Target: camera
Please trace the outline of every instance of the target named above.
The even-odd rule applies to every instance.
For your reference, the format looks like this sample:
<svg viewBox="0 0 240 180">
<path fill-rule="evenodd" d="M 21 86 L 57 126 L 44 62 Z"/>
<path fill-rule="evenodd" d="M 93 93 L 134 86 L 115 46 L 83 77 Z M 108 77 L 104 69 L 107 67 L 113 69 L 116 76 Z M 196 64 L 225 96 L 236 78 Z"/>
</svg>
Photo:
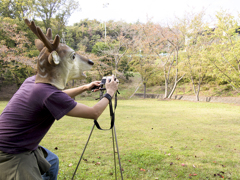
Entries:
<svg viewBox="0 0 240 180">
<path fill-rule="evenodd" d="M 103 77 L 101 81 L 100 86 L 106 84 L 108 78 L 109 82 L 111 82 L 112 76 L 105 76 L 107 77 Z M 114 81 L 116 81 L 116 78 L 114 78 Z"/>
<path fill-rule="evenodd" d="M 101 88 L 102 90 L 103 86 L 104 85 L 105 85 L 108 79 L 110 83 L 111 82 L 112 76 L 105 76 L 107 77 L 103 77 L 101 81 L 100 86 L 94 86 L 92 89 L 93 92 L 95 89 L 100 89 Z M 117 80 L 118 81 L 115 77 L 114 80 L 115 82 Z"/>
</svg>

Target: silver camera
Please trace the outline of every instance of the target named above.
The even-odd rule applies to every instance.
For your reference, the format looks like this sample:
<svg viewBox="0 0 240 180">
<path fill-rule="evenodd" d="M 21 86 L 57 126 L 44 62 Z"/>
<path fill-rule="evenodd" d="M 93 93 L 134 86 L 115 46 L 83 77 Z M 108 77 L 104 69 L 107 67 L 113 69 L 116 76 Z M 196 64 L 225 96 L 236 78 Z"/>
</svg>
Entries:
<svg viewBox="0 0 240 180">
<path fill-rule="evenodd" d="M 102 85 L 106 84 L 108 78 L 109 82 L 111 82 L 112 76 L 105 76 L 107 77 L 103 77 L 101 81 L 100 85 Z M 114 81 L 116 81 L 116 78 L 114 78 Z"/>
</svg>

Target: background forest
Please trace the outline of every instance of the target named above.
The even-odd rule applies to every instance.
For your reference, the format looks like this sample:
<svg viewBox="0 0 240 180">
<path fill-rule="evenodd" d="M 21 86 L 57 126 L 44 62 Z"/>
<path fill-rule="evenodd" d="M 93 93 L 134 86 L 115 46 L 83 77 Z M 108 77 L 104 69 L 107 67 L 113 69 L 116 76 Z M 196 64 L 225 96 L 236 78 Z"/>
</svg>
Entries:
<svg viewBox="0 0 240 180">
<path fill-rule="evenodd" d="M 87 73 L 88 77 L 86 82 L 98 79 L 106 75 L 114 74 L 123 82 L 129 84 L 124 86 L 128 88 L 135 76 L 139 77 L 140 81 L 134 84 L 134 91 L 139 90 L 145 94 L 150 90 L 151 93 L 164 93 L 165 98 L 170 98 L 175 93 L 196 95 L 196 100 L 199 100 L 199 96 L 207 94 L 211 96 L 239 96 L 240 84 L 240 33 L 239 18 L 233 16 L 226 11 L 216 12 L 214 22 L 206 21 L 206 15 L 204 11 L 196 13 L 189 12 L 182 18 L 176 18 L 172 21 L 164 24 L 152 22 L 150 17 L 146 23 L 137 22 L 132 23 L 108 21 L 103 23 L 96 20 L 85 19 L 80 21 L 71 26 L 66 25 L 73 11 L 79 10 L 79 5 L 77 1 L 73 0 L 37 0 L 33 1 L 21 0 L 0 0 L 0 89 L 6 88 L 11 84 L 15 84 L 19 87 L 24 80 L 35 73 L 37 57 L 39 53 L 34 44 L 35 36 L 24 23 L 23 19 L 27 18 L 34 21 L 43 30 L 51 28 L 54 35 L 59 34 L 61 38 L 61 43 L 65 43 L 76 51 L 92 59 L 95 63 L 94 69 Z M 73 81 L 67 86 L 72 86 L 76 85 L 77 81 Z"/>
</svg>

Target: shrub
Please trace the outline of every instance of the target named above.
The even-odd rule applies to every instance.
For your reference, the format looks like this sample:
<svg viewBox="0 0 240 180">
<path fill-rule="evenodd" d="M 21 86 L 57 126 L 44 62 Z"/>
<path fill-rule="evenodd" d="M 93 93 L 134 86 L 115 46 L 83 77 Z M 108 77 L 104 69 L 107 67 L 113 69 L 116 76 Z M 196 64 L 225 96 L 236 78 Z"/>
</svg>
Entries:
<svg viewBox="0 0 240 180">
<path fill-rule="evenodd" d="M 32 58 L 33 57 L 37 57 L 39 55 L 39 51 L 37 50 L 31 50 L 25 54 L 27 54 L 27 57 Z"/>
</svg>

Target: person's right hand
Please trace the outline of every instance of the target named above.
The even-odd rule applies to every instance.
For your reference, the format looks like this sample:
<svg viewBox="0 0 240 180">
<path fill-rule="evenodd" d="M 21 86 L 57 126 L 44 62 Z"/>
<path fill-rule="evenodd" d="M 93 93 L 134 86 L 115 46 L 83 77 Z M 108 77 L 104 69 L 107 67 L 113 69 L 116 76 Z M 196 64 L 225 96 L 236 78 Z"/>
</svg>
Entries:
<svg viewBox="0 0 240 180">
<path fill-rule="evenodd" d="M 111 95 L 112 97 L 117 90 L 118 90 L 118 86 L 119 82 L 117 79 L 114 81 L 115 78 L 113 74 L 112 77 L 111 81 L 110 83 L 108 78 L 105 85 L 107 93 Z"/>
</svg>

